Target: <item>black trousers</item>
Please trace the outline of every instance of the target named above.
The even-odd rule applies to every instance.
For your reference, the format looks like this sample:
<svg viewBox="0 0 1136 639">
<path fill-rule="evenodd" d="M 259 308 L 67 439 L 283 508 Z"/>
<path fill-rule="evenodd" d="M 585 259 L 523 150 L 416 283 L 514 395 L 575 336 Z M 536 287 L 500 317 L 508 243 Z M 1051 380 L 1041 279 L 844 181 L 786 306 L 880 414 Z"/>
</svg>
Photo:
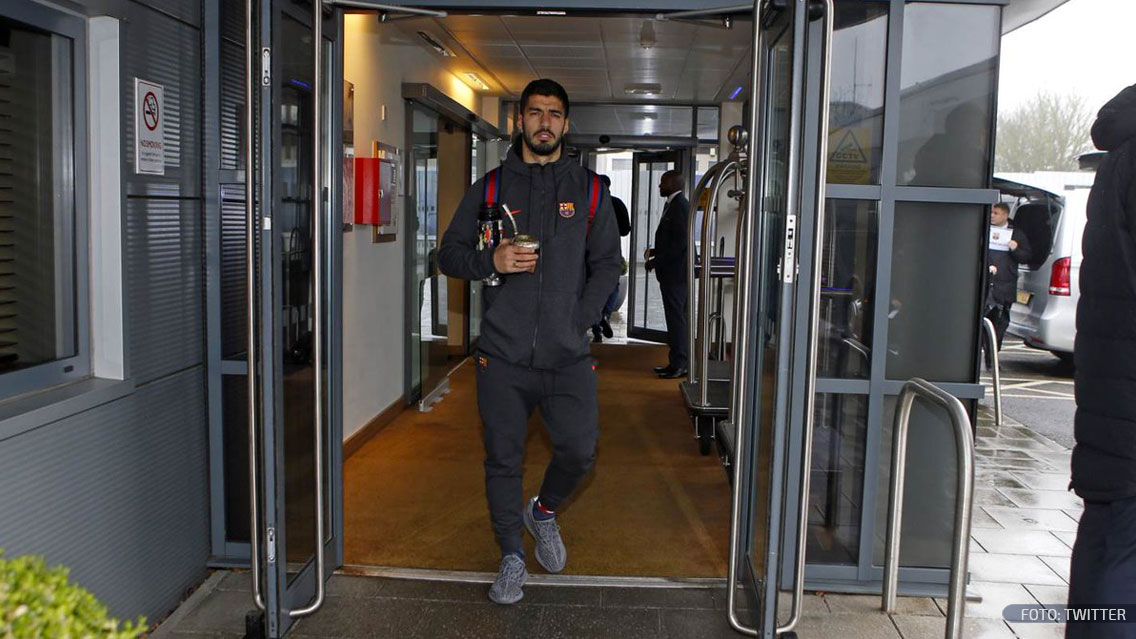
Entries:
<svg viewBox="0 0 1136 639">
<path fill-rule="evenodd" d="M 1136 497 L 1108 502 L 1085 502 L 1072 553 L 1068 606 L 1103 607 L 1116 607 L 1136 604 Z M 1101 623 L 1071 622 L 1066 625 L 1066 639 L 1136 639 L 1136 623 Z"/>
<path fill-rule="evenodd" d="M 535 370 L 479 354 L 475 356 L 478 405 L 484 428 L 486 494 L 494 533 L 503 553 L 521 551 L 522 517 L 524 502 L 522 478 L 528 420 L 535 407 L 539 409 L 553 447 L 552 459 L 546 470 L 539 496 L 542 504 L 553 511 L 568 498 L 594 465 L 598 435 L 597 378 L 593 359 L 589 358 L 557 370 Z"/>
<path fill-rule="evenodd" d="M 1010 320 L 1010 306 L 994 305 L 987 308 L 985 313 L 985 317 L 991 320 L 994 326 L 997 340 L 997 351 L 1001 350 L 1005 334 L 1008 328 Z M 987 368 L 992 368 L 992 356 L 987 352 L 985 358 Z M 983 350 L 987 349 L 985 333 L 982 338 Z"/>
<path fill-rule="evenodd" d="M 658 278 L 664 307 L 664 312 L 667 329 L 667 342 L 670 349 L 668 364 L 671 368 L 678 369 L 688 368 L 689 362 L 688 337 L 688 320 L 686 311 L 687 297 L 687 286 L 685 274 L 666 274 L 660 273 Z"/>
</svg>

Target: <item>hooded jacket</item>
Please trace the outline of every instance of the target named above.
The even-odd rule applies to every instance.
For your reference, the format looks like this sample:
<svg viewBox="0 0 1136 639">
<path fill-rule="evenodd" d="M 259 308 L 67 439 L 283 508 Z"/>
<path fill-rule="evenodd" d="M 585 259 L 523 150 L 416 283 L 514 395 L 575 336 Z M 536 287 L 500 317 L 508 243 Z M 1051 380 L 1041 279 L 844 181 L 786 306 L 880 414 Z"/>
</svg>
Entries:
<svg viewBox="0 0 1136 639">
<path fill-rule="evenodd" d="M 606 300 L 617 284 L 622 267 L 617 224 L 608 191 L 601 181 L 596 210 L 589 229 L 589 196 L 593 174 L 563 153 L 557 161 L 543 165 L 525 163 L 516 144 L 499 172 L 497 201 L 514 211 L 518 231 L 540 239 L 540 251 L 535 273 L 504 274 L 502 286 L 484 288 L 482 321 L 478 349 L 488 356 L 535 369 L 555 369 L 578 361 L 590 355 L 587 329 L 599 320 Z M 484 200 L 484 175 L 465 195 L 443 237 L 438 253 L 439 268 L 448 276 L 471 280 L 482 279 L 495 272 L 491 251 L 477 251 L 478 211 Z M 513 228 L 506 218 L 504 236 L 511 237 Z"/>
<path fill-rule="evenodd" d="M 1102 108 L 1091 130 L 1095 146 L 1108 153 L 1098 170 L 1088 201 L 1086 226 L 1084 232 L 1075 349 L 1075 393 L 1077 405 L 1074 432 L 1076 442 L 1072 458 L 1072 489 L 1085 500 L 1108 501 L 1136 496 L 1136 85 L 1123 90 Z"/>
</svg>

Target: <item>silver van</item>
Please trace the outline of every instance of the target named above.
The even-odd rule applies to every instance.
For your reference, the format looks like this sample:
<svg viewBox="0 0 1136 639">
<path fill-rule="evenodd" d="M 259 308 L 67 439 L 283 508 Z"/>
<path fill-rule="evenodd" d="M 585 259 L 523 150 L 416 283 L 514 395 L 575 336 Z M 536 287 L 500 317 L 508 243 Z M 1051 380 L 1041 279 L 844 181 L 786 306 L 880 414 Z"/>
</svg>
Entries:
<svg viewBox="0 0 1136 639">
<path fill-rule="evenodd" d="M 1027 346 L 1050 351 L 1066 362 L 1072 363 L 1076 328 L 1076 309 L 1079 298 L 1079 271 L 1082 259 L 1081 241 L 1086 220 L 1086 206 L 1094 175 L 1091 171 L 1078 173 L 1006 174 L 994 179 L 995 185 L 1011 205 L 1014 226 L 1026 231 L 1033 253 L 1031 263 L 1020 265 L 1016 303 L 1011 308 L 1008 332 L 1022 338 Z"/>
</svg>

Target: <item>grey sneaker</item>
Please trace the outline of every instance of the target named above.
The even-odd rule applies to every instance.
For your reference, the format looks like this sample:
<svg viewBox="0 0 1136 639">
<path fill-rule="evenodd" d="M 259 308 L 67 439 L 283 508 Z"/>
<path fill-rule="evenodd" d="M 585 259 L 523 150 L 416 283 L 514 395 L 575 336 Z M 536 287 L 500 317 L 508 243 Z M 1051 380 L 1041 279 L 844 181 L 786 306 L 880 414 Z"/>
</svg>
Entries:
<svg viewBox="0 0 1136 639">
<path fill-rule="evenodd" d="M 538 497 L 533 497 L 528 502 L 523 512 L 523 520 L 526 528 L 535 540 L 535 555 L 541 566 L 550 573 L 559 573 L 564 569 L 566 562 L 566 549 L 560 536 L 559 527 L 555 517 L 544 521 L 536 520 L 531 511 Z"/>
<path fill-rule="evenodd" d="M 514 604 L 523 598 L 523 587 L 527 580 L 528 575 L 524 561 L 521 557 L 515 554 L 508 554 L 503 557 L 500 563 L 498 575 L 488 592 L 489 600 L 499 604 Z"/>
</svg>

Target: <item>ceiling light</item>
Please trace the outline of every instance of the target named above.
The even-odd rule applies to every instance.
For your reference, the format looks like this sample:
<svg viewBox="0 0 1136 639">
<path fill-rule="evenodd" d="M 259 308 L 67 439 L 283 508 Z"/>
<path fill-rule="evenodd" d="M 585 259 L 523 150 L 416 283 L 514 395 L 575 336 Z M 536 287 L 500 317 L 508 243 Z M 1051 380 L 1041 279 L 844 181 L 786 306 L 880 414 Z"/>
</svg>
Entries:
<svg viewBox="0 0 1136 639">
<path fill-rule="evenodd" d="M 729 98 L 729 100 L 734 100 L 743 89 L 743 87 L 739 85 L 731 94 Z"/>
<path fill-rule="evenodd" d="M 633 119 L 642 120 L 652 121 L 657 119 L 658 115 L 656 113 L 648 112 L 634 112 L 630 115 Z"/>
<path fill-rule="evenodd" d="M 466 72 L 464 75 L 473 86 L 473 88 L 478 88 L 484 91 L 490 90 L 490 88 L 478 74 L 474 72 Z"/>
<path fill-rule="evenodd" d="M 644 83 L 642 84 L 631 84 L 625 85 L 624 93 L 628 95 L 656 95 L 661 93 L 661 85 L 657 83 Z"/>
<path fill-rule="evenodd" d="M 639 36 L 639 43 L 642 48 L 652 48 L 656 43 L 655 33 L 653 27 L 653 23 L 649 20 L 644 20 Z"/>
<path fill-rule="evenodd" d="M 418 31 L 417 33 L 420 38 L 436 52 L 443 57 L 456 57 L 456 54 L 449 49 L 432 35 L 424 31 Z"/>
<path fill-rule="evenodd" d="M 535 15 L 542 16 L 563 16 L 567 15 L 567 12 L 562 10 L 537 10 Z"/>
</svg>

